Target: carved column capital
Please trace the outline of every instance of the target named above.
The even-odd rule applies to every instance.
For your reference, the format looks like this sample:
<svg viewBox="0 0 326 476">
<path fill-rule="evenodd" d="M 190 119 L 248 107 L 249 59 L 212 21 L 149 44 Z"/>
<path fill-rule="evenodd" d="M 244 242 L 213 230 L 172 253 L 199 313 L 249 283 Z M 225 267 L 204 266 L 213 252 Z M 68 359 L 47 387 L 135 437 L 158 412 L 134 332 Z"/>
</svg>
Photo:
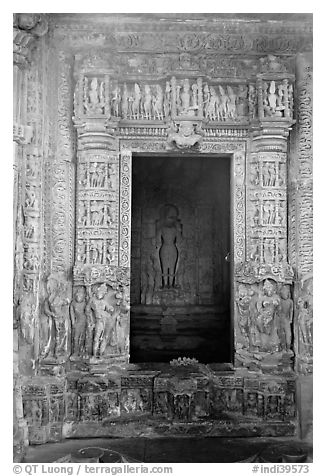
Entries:
<svg viewBox="0 0 326 476">
<path fill-rule="evenodd" d="M 13 29 L 13 56 L 14 64 L 20 67 L 26 66 L 30 61 L 30 56 L 33 43 L 36 39 L 45 35 L 48 30 L 48 20 L 46 14 L 20 13 L 14 14 Z"/>
<path fill-rule="evenodd" d="M 274 151 L 287 152 L 287 142 L 290 130 L 295 122 L 295 120 L 278 121 L 276 120 L 261 120 L 251 124 L 252 132 L 252 142 L 254 152 L 265 151 Z"/>
</svg>

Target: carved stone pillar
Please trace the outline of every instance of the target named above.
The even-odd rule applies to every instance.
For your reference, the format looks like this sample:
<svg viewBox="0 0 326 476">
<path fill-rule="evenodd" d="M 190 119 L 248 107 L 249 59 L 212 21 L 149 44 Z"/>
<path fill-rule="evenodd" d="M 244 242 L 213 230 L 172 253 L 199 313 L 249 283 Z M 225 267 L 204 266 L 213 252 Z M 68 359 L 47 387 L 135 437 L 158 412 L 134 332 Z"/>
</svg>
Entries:
<svg viewBox="0 0 326 476">
<path fill-rule="evenodd" d="M 79 73 L 75 91 L 75 112 L 74 123 L 77 130 L 78 143 L 77 161 L 76 220 L 76 234 L 75 263 L 73 272 L 74 296 L 71 306 L 72 330 L 72 359 L 77 365 L 80 360 L 88 361 L 97 368 L 112 362 L 127 362 L 129 357 L 129 305 L 130 193 L 131 156 L 126 153 L 119 155 L 119 143 L 115 136 L 115 123 L 109 121 L 110 113 L 108 102 L 110 83 L 108 72 L 97 76 Z M 86 324 L 81 330 L 78 319 Z"/>
<path fill-rule="evenodd" d="M 236 353 L 235 361 L 237 365 L 272 373 L 287 372 L 291 370 L 293 365 L 292 331 L 293 305 L 290 286 L 293 280 L 293 271 L 288 262 L 287 247 L 287 143 L 290 128 L 294 122 L 292 117 L 293 89 L 292 83 L 294 78 L 289 74 L 268 72 L 257 76 L 257 120 L 252 121 L 252 140 L 247 162 L 246 187 L 247 191 L 246 234 L 246 262 L 236 269 L 236 289 L 235 294 L 236 308 L 235 331 Z"/>
</svg>

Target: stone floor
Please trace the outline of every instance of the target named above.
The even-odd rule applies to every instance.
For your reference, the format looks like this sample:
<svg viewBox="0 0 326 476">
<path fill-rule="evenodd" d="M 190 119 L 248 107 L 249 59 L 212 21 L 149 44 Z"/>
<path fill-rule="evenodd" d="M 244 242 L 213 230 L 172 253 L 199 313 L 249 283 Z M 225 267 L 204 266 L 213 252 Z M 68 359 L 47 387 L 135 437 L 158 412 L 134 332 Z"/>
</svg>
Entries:
<svg viewBox="0 0 326 476">
<path fill-rule="evenodd" d="M 124 455 L 129 462 L 136 461 L 150 463 L 209 463 L 240 462 L 249 458 L 249 463 L 254 456 L 254 461 L 269 462 L 282 462 L 282 455 L 306 455 L 305 462 L 312 462 L 312 447 L 308 444 L 301 441 L 290 439 L 268 438 L 159 438 L 152 439 L 146 438 L 128 438 L 114 439 L 94 438 L 92 439 L 68 439 L 62 442 L 29 447 L 24 460 L 27 463 L 50 463 L 56 461 L 85 447 L 99 447 L 114 450 Z"/>
</svg>

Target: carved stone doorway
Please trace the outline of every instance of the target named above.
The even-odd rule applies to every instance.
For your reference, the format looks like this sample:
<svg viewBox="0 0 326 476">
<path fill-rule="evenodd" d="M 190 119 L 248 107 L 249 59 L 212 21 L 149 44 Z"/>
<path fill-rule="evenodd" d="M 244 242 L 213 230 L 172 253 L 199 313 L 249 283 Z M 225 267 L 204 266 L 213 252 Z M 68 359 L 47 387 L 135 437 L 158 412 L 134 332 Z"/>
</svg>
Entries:
<svg viewBox="0 0 326 476">
<path fill-rule="evenodd" d="M 226 155 L 187 154 L 174 152 L 162 154 L 133 154 L 132 161 L 131 286 L 130 354 L 131 362 L 166 362 L 179 357 L 195 358 L 203 362 L 232 362 L 232 328 L 230 299 L 231 199 L 231 158 Z"/>
</svg>

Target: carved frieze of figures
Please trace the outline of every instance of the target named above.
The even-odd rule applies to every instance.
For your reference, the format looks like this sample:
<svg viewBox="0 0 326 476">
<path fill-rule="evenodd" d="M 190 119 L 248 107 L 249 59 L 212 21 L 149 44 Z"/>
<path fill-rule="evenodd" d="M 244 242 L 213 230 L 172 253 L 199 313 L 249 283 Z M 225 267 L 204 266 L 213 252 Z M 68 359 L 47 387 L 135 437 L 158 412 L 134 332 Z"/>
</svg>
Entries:
<svg viewBox="0 0 326 476">
<path fill-rule="evenodd" d="M 44 304 L 44 313 L 41 325 L 41 333 L 40 340 L 41 344 L 40 355 L 42 359 L 64 360 L 70 352 L 70 321 L 69 310 L 71 298 L 70 295 L 70 285 L 62 274 L 53 274 L 48 277 L 46 286 L 47 294 Z"/>
<path fill-rule="evenodd" d="M 219 122 L 240 121 L 250 114 L 254 116 L 253 110 L 256 106 L 254 96 L 255 85 L 251 85 L 251 89 L 247 84 L 210 84 L 201 78 L 195 79 L 178 79 L 174 77 L 162 83 L 120 82 L 116 79 L 81 76 L 75 88 L 75 114 L 85 115 L 105 114 L 114 119 L 163 121 L 163 120 L 189 117 Z"/>
<path fill-rule="evenodd" d="M 293 339 L 292 335 L 293 307 L 293 303 L 289 285 L 282 284 L 270 279 L 266 279 L 258 284 L 246 284 L 242 283 L 238 284 L 235 301 L 237 311 L 236 315 L 237 331 L 237 349 L 239 353 L 245 356 L 246 364 L 250 365 L 250 361 L 255 361 L 255 354 L 264 356 L 273 355 L 275 367 L 282 360 L 284 364 L 284 355 L 289 356 L 288 361 L 290 365 L 290 359 L 293 354 L 292 349 Z M 265 356 L 257 360 L 263 361 Z"/>
</svg>

